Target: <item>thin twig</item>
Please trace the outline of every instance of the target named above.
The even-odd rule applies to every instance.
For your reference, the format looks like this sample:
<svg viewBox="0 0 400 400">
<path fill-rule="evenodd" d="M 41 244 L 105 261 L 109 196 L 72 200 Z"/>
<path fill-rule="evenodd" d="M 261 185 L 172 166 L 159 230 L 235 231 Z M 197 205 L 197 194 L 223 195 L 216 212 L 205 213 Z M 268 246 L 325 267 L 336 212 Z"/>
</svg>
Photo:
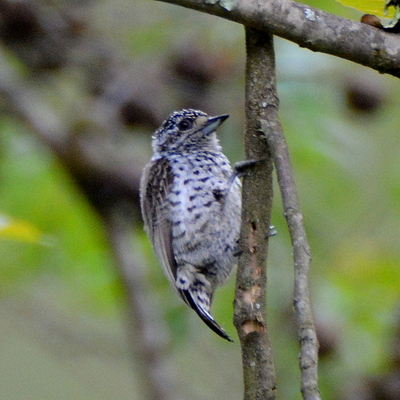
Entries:
<svg viewBox="0 0 400 400">
<path fill-rule="evenodd" d="M 292 169 L 288 147 L 279 121 L 277 117 L 278 110 L 277 103 L 274 108 L 275 118 L 262 120 L 262 127 L 271 150 L 276 170 L 283 203 L 284 211 L 292 241 L 295 273 L 294 292 L 294 305 L 297 318 L 299 339 L 301 347 L 300 361 L 301 377 L 301 391 L 305 400 L 320 400 L 318 385 L 318 342 L 314 324 L 309 289 L 309 271 L 311 259 L 311 252 L 307 238 Z"/>
<path fill-rule="evenodd" d="M 244 178 L 243 187 L 242 227 L 240 242 L 241 255 L 239 259 L 236 288 L 234 322 L 238 332 L 242 348 L 242 356 L 244 376 L 244 399 L 266 399 L 271 400 L 275 399 L 276 378 L 266 319 L 266 263 L 270 230 L 269 226 L 272 204 L 272 160 L 269 156 L 269 148 L 261 130 L 260 121 L 269 117 L 269 109 L 266 105 L 271 101 L 270 94 L 270 87 L 273 83 L 270 78 L 270 73 L 274 66 L 273 45 L 271 36 L 260 33 L 252 29 L 246 29 L 247 62 L 246 67 L 246 123 L 245 150 L 247 159 L 252 160 L 264 159 Z"/>
</svg>

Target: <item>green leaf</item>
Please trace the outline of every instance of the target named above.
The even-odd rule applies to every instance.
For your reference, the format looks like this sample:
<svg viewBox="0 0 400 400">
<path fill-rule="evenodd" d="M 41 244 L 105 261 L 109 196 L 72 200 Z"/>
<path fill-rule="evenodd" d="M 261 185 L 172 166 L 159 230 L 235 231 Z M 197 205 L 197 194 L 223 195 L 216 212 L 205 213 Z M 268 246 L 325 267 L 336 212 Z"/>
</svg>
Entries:
<svg viewBox="0 0 400 400">
<path fill-rule="evenodd" d="M 0 240 L 14 240 L 24 242 L 35 243 L 40 244 L 43 237 L 42 233 L 37 227 L 30 223 L 22 220 L 14 219 L 5 215 L 0 214 Z"/>
<path fill-rule="evenodd" d="M 388 12 L 385 7 L 391 3 L 391 5 L 395 5 L 396 2 L 384 0 L 336 0 L 342 4 L 354 8 L 365 13 L 373 14 L 378 16 L 385 17 L 393 18 L 394 14 L 394 10 L 393 9 Z"/>
</svg>

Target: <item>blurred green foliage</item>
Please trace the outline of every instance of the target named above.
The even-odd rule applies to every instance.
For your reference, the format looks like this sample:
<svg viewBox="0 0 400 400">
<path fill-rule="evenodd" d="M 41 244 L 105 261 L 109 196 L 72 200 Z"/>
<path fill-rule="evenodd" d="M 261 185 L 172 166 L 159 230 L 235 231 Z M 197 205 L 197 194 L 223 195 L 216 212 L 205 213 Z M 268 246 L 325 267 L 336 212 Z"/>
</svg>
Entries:
<svg viewBox="0 0 400 400">
<path fill-rule="evenodd" d="M 394 5 L 386 10 L 386 5 L 391 1 L 381 0 L 336 0 L 345 5 L 352 7 L 365 13 L 368 13 L 383 17 L 388 17 L 392 18 L 394 13 Z"/>
<path fill-rule="evenodd" d="M 24 221 L 12 219 L 4 215 L 0 215 L 0 238 L 4 240 L 8 239 L 32 243 L 40 243 L 41 238 L 42 234 L 35 226 Z"/>
<path fill-rule="evenodd" d="M 337 59 L 314 53 L 277 39 L 277 59 L 282 121 L 290 148 L 306 225 L 313 251 L 312 286 L 315 315 L 325 352 L 321 358 L 321 386 L 324 400 L 344 398 L 349 387 L 366 376 L 383 374 L 389 368 L 400 300 L 400 177 L 398 121 L 400 82 Z M 123 291 L 109 251 L 101 222 L 61 165 L 23 125 L 10 117 L 2 116 L 0 121 L 1 137 L 0 172 L 0 215 L 25 223 L 41 240 L 15 240 L 0 234 L 0 350 L 3 355 L 0 365 L 0 385 L 3 397 L 10 400 L 37 399 L 133 399 L 136 385 L 124 337 Z M 176 48 L 195 43 L 207 52 L 226 52 L 234 69 L 214 86 L 212 109 L 233 115 L 221 129 L 221 143 L 233 162 L 242 159 L 244 42 L 242 28 L 238 25 L 174 6 L 147 2 L 104 1 L 94 4 L 93 23 L 138 63 L 165 62 Z M 138 227 L 132 242 L 148 264 L 147 274 L 173 336 L 175 362 L 189 399 L 241 399 L 241 365 L 239 345 L 225 343 L 211 332 L 177 299 L 164 278 L 142 229 Z M 270 327 L 277 366 L 279 399 L 299 399 L 298 347 L 292 305 L 293 272 L 290 242 L 282 213 L 277 187 L 272 221 L 279 233 L 270 242 L 269 281 L 269 309 Z M 214 315 L 231 336 L 236 337 L 232 320 L 234 279 L 217 293 Z M 358 14 L 333 1 L 315 0 L 307 4 L 352 17 Z M 369 96 L 373 99 L 369 109 L 358 102 Z M 150 131 L 144 151 L 150 155 Z M 66 74 L 66 86 L 73 82 Z"/>
</svg>

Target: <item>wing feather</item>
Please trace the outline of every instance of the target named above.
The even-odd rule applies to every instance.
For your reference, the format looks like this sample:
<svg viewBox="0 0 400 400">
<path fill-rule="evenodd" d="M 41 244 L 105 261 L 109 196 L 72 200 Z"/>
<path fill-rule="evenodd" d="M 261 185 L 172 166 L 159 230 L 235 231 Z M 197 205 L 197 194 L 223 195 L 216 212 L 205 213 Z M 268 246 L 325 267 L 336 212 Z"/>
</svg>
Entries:
<svg viewBox="0 0 400 400">
<path fill-rule="evenodd" d="M 208 311 L 196 303 L 190 290 L 181 290 L 176 287 L 177 264 L 174 255 L 172 245 L 172 226 L 168 217 L 168 210 L 169 204 L 167 196 L 171 189 L 174 178 L 168 160 L 161 158 L 147 165 L 143 173 L 141 184 L 141 206 L 145 229 L 151 240 L 155 252 L 171 285 L 180 296 L 200 317 L 206 324 L 210 328 L 219 335 L 229 341 L 232 341 L 223 329 L 213 318 Z"/>
<path fill-rule="evenodd" d="M 172 229 L 170 220 L 167 218 L 168 206 L 167 195 L 171 189 L 173 182 L 173 175 L 168 160 L 163 157 L 147 165 L 143 173 L 141 185 L 141 206 L 145 227 L 153 245 L 154 250 L 164 270 L 165 274 L 176 291 L 179 293 L 175 286 L 177 265 L 174 256 L 172 246 Z"/>
</svg>

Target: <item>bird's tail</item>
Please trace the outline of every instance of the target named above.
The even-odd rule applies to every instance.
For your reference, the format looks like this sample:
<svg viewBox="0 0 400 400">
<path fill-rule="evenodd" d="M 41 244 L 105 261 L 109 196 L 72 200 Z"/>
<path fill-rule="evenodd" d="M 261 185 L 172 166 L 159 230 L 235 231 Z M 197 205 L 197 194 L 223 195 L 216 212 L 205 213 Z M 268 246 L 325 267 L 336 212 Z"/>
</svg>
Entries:
<svg viewBox="0 0 400 400">
<path fill-rule="evenodd" d="M 228 341 L 233 342 L 233 341 L 227 334 L 224 330 L 214 319 L 208 311 L 197 302 L 194 299 L 193 295 L 190 290 L 180 290 L 182 297 L 187 304 L 195 311 L 207 326 L 217 334 Z"/>
</svg>

